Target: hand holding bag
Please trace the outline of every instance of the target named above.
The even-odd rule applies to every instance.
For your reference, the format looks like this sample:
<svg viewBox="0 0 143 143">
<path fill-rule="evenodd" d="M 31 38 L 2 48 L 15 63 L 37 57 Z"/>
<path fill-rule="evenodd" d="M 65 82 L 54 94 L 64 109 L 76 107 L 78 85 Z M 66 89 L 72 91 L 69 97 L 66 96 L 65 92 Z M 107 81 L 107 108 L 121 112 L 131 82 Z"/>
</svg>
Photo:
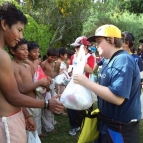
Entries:
<svg viewBox="0 0 143 143">
<path fill-rule="evenodd" d="M 60 100 L 63 105 L 67 108 L 77 110 L 83 110 L 87 109 L 91 107 L 93 102 L 92 97 L 92 92 L 86 88 L 78 84 L 75 84 L 73 80 L 73 77 L 69 83 L 61 96 Z M 83 74 L 84 70 L 85 62 L 85 53 L 83 47 L 84 47 L 83 44 L 80 48 L 77 59 L 77 63 L 73 68 L 73 74 L 75 74 L 80 73 L 78 74 Z"/>
</svg>

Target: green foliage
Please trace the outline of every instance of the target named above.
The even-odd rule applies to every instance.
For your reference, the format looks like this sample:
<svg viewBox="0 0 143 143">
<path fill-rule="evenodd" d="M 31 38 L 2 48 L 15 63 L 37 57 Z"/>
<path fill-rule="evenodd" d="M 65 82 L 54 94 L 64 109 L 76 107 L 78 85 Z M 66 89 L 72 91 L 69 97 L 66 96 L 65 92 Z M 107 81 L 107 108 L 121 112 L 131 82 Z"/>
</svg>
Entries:
<svg viewBox="0 0 143 143">
<path fill-rule="evenodd" d="M 38 23 L 47 25 L 48 29 L 48 34 L 52 35 L 52 36 L 49 43 L 50 46 L 55 46 L 57 47 L 64 46 L 72 42 L 79 36 L 81 36 L 83 22 L 87 19 L 89 14 L 88 10 L 91 4 L 91 0 L 69 0 L 62 0 L 47 1 L 43 0 L 39 1 L 37 0 L 26 0 L 27 4 L 23 6 L 23 10 L 30 13 L 28 14 L 33 17 L 36 21 Z"/>
<path fill-rule="evenodd" d="M 143 13 L 143 0 L 122 0 L 120 4 L 120 9 L 123 10 L 127 10 L 131 12 L 132 13 L 140 14 Z"/>
<path fill-rule="evenodd" d="M 33 41 L 37 42 L 40 46 L 41 55 L 44 56 L 42 55 L 46 54 L 49 42 L 50 34 L 47 33 L 47 26 L 40 24 L 39 26 L 34 19 L 30 16 L 26 14 L 26 16 L 28 19 L 28 23 L 25 28 L 24 31 L 24 38 L 28 40 L 29 41 Z"/>
<path fill-rule="evenodd" d="M 18 9 L 21 9 L 21 6 L 19 5 L 18 4 L 15 0 L 0 0 L 0 5 L 5 4 L 3 3 L 9 2 L 13 3 Z"/>
<path fill-rule="evenodd" d="M 115 25 L 121 29 L 121 31 L 127 31 L 132 32 L 136 39 L 136 47 L 138 43 L 138 39 L 139 39 L 142 37 L 143 33 L 143 14 L 136 15 L 136 14 L 131 13 L 128 11 L 121 11 L 118 6 L 121 4 L 116 1 L 112 1 L 112 3 L 110 2 L 104 4 L 102 3 L 96 3 L 91 10 L 92 13 L 87 22 L 84 23 L 83 32 L 83 34 L 89 36 L 94 35 L 95 30 L 100 26 L 104 24 L 111 24 Z"/>
</svg>

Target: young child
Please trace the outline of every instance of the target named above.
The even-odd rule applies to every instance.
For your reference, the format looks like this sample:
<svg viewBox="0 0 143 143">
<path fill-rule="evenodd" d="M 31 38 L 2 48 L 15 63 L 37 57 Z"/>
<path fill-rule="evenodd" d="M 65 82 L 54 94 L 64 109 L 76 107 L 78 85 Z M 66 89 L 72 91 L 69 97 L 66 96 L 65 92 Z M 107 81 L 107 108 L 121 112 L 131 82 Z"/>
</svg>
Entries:
<svg viewBox="0 0 143 143">
<path fill-rule="evenodd" d="M 67 69 L 66 65 L 67 55 L 67 50 L 65 48 L 61 47 L 59 50 L 59 56 L 57 61 L 56 62 L 56 67 L 55 65 L 57 74 L 58 75 L 60 74 L 63 73 L 63 71 Z M 62 94 L 65 88 L 65 85 L 58 85 L 57 88 L 57 92 L 58 94 Z"/>
<path fill-rule="evenodd" d="M 73 50 L 68 50 L 67 53 L 68 57 L 67 55 L 67 59 L 66 63 L 67 69 L 69 68 L 71 56 L 75 54 L 75 51 Z"/>
<path fill-rule="evenodd" d="M 47 79 L 42 79 L 34 83 L 33 81 L 31 68 L 28 64 L 24 63 L 23 64 L 23 60 L 26 60 L 28 57 L 28 48 L 27 46 L 28 42 L 24 39 L 23 39 L 13 48 L 9 47 L 11 55 L 13 56 L 13 60 L 12 61 L 14 69 L 14 73 L 18 86 L 20 92 L 29 96 L 33 98 L 37 99 L 37 97 L 35 93 L 35 89 L 40 86 L 47 87 L 48 85 L 49 84 Z M 33 117 L 36 124 L 37 129 L 39 136 L 43 136 L 43 134 L 41 134 L 41 109 L 39 108 L 28 108 L 28 110 Z"/>
<path fill-rule="evenodd" d="M 38 44 L 36 42 L 32 41 L 31 41 L 29 42 L 28 43 L 28 59 L 25 60 L 25 62 L 29 64 L 31 66 L 32 72 L 33 77 L 38 67 L 39 63 L 40 48 Z"/>
<path fill-rule="evenodd" d="M 49 76 L 53 79 L 54 78 L 56 74 L 54 70 L 55 65 L 55 61 L 57 60 L 59 52 L 58 51 L 56 48 L 49 48 L 47 52 L 47 59 L 41 63 L 41 67 L 47 76 Z M 44 109 L 43 108 L 42 113 L 43 126 L 47 133 L 48 132 L 52 132 L 56 130 L 54 130 L 54 126 L 57 122 L 54 119 L 54 114 L 50 111 Z M 54 93 L 50 90 L 54 90 L 55 84 L 54 86 L 54 82 L 49 88 L 47 91 L 45 98 L 47 100 L 49 100 L 52 96 L 56 96 L 54 95 L 52 95 L 57 93 Z"/>
<path fill-rule="evenodd" d="M 92 43 L 96 41 L 98 50 L 100 55 L 107 59 L 110 59 L 108 63 L 103 62 L 103 66 L 99 73 L 99 84 L 95 83 L 91 81 L 82 74 L 75 74 L 73 78 L 75 83 L 79 84 L 89 89 L 95 93 L 98 97 L 98 107 L 100 112 L 99 121 L 100 119 L 99 128 L 99 132 L 100 132 L 98 140 L 96 143 L 100 143 L 104 142 L 113 143 L 114 141 L 123 142 L 133 143 L 134 142 L 139 143 L 140 138 L 139 133 L 139 122 L 141 118 L 141 112 L 140 89 L 140 72 L 138 66 L 135 61 L 133 57 L 126 51 L 121 49 L 123 43 L 120 29 L 115 26 L 110 24 L 106 24 L 99 27 L 95 32 L 95 36 L 88 38 Z"/>
</svg>

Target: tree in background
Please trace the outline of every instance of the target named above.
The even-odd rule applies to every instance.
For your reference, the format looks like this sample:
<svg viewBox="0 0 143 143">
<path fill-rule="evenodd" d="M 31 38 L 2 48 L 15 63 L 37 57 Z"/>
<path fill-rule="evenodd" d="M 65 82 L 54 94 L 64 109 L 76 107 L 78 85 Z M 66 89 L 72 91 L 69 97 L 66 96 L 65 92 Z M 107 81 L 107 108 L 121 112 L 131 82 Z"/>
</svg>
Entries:
<svg viewBox="0 0 143 143">
<path fill-rule="evenodd" d="M 88 10 L 93 2 L 90 0 L 69 0 L 71 1 L 63 0 L 57 0 L 53 1 L 43 0 L 25 0 L 26 3 L 23 6 L 23 10 L 27 13 L 28 11 L 30 16 L 31 15 L 37 22 L 37 23 L 46 25 L 47 27 L 47 31 L 46 29 L 47 34 L 51 33 L 53 34 L 50 40 L 49 41 L 49 46 L 56 45 L 60 46 L 64 46 L 74 41 L 76 37 L 77 37 L 81 35 L 83 22 L 87 20 L 88 16 L 90 15 L 89 10 Z"/>
<path fill-rule="evenodd" d="M 120 0 L 122 1 L 114 0 L 108 0 L 108 2 L 103 3 L 99 2 L 95 3 L 92 6 L 90 10 L 91 11 L 91 15 L 85 23 L 84 22 L 83 29 L 83 35 L 85 35 L 90 36 L 95 34 L 95 29 L 104 24 L 113 24 L 120 28 L 123 31 L 128 31 L 132 32 L 136 39 L 136 47 L 138 43 L 138 39 L 142 38 L 143 36 L 143 14 L 132 13 L 128 10 L 125 9 L 121 6 L 127 2 L 128 4 L 128 1 Z"/>
</svg>

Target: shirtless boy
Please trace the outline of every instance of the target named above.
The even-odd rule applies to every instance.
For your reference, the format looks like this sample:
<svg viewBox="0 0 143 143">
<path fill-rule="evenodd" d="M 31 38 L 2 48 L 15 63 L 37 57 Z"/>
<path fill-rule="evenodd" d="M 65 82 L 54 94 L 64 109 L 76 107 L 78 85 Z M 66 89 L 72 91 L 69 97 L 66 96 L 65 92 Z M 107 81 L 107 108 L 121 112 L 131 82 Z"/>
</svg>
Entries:
<svg viewBox="0 0 143 143">
<path fill-rule="evenodd" d="M 51 76 L 49 77 L 54 78 L 56 74 L 54 71 L 55 63 L 56 59 L 57 60 L 59 53 L 57 49 L 55 48 L 49 48 L 47 52 L 47 59 L 41 63 L 41 67 L 47 76 Z"/>
<path fill-rule="evenodd" d="M 37 69 L 39 64 L 39 59 L 38 61 L 40 53 L 40 49 L 38 48 L 40 48 L 38 44 L 36 42 L 32 41 L 31 41 L 29 42 L 28 43 L 28 50 L 29 54 L 28 55 L 28 59 L 26 60 L 26 64 L 27 62 L 31 67 L 33 76 L 34 74 L 35 73 Z"/>
<path fill-rule="evenodd" d="M 23 37 L 22 32 L 24 30 L 24 26 L 27 22 L 27 20 L 23 13 L 14 6 L 14 5 L 10 3 L 6 3 L 1 6 L 0 7 L 0 102 L 1 100 L 0 109 L 0 138 L 2 143 L 5 143 L 10 140 L 11 142 L 12 143 L 19 143 L 19 141 L 22 143 L 26 143 L 25 121 L 24 118 L 23 114 L 21 110 L 21 107 L 46 108 L 48 105 L 47 101 L 39 100 L 24 95 L 19 92 L 16 81 L 14 76 L 13 71 L 12 63 L 10 57 L 6 51 L 5 52 L 4 47 L 7 45 L 11 47 L 14 47 L 20 40 Z M 62 104 L 57 101 L 55 96 L 55 98 L 51 98 L 49 105 L 49 109 L 53 112 L 60 113 L 63 108 Z"/>
<path fill-rule="evenodd" d="M 56 48 L 49 48 L 47 52 L 47 59 L 41 63 L 41 66 L 46 75 L 51 77 L 52 79 L 54 78 L 56 73 L 54 72 L 55 62 L 57 60 L 59 52 L 58 51 Z M 42 110 L 42 118 L 45 131 L 50 132 L 54 132 L 55 130 L 54 131 L 54 126 L 57 122 L 54 119 L 54 114 L 50 111 L 43 109 Z M 55 93 L 54 89 L 50 90 L 47 90 L 47 93 L 45 99 L 47 100 L 51 98 L 51 95 L 52 97 L 54 93 L 55 95 Z"/>
<path fill-rule="evenodd" d="M 12 62 L 14 69 L 14 73 L 18 86 L 20 92 L 29 96 L 36 99 L 37 97 L 35 93 L 35 89 L 40 86 L 42 86 L 46 88 L 48 85 L 49 84 L 47 79 L 42 79 L 34 83 L 32 77 L 31 67 L 27 64 L 23 63 L 23 60 L 26 60 L 28 57 L 28 46 L 27 48 L 28 41 L 24 39 L 21 39 L 18 44 L 14 47 L 13 48 L 9 47 L 11 55 L 13 56 L 13 60 Z M 39 136 L 43 136 L 43 134 L 41 134 L 41 109 L 39 108 L 30 108 L 28 109 L 30 113 L 31 115 L 32 113 L 35 122 L 36 124 L 37 129 Z"/>
</svg>

